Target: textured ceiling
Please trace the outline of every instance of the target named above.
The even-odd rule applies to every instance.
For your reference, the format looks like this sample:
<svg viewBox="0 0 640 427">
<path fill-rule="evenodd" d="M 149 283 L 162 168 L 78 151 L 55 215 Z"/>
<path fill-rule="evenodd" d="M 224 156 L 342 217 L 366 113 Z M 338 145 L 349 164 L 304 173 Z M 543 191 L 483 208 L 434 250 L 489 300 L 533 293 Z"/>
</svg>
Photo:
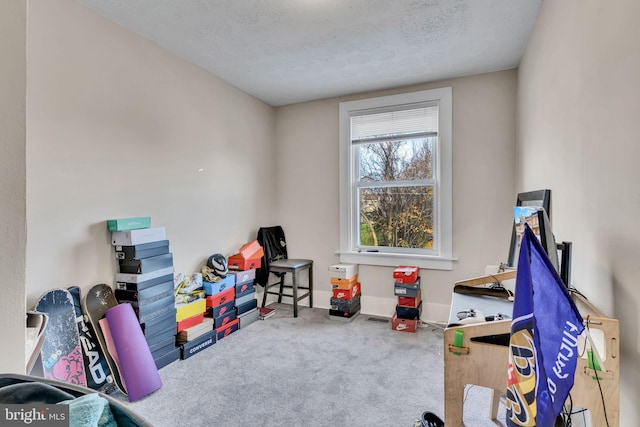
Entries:
<svg viewBox="0 0 640 427">
<path fill-rule="evenodd" d="M 240 89 L 275 106 L 349 94 L 513 68 L 518 65 L 542 0 L 76 0 L 81 4 L 152 41 L 181 58 L 199 66 Z"/>
</svg>

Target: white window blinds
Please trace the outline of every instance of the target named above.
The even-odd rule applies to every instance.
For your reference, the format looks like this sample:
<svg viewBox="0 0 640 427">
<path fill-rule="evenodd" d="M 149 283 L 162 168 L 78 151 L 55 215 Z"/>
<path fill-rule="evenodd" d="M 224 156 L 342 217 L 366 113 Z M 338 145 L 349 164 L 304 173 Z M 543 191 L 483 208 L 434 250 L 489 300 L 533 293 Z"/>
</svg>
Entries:
<svg viewBox="0 0 640 427">
<path fill-rule="evenodd" d="M 373 139 L 380 139 L 387 138 L 391 136 L 437 136 L 438 128 L 438 107 L 437 103 L 431 103 L 427 105 L 412 106 L 405 109 L 390 111 L 362 111 L 357 113 L 351 117 L 351 139 L 353 143 L 369 141 Z"/>
</svg>

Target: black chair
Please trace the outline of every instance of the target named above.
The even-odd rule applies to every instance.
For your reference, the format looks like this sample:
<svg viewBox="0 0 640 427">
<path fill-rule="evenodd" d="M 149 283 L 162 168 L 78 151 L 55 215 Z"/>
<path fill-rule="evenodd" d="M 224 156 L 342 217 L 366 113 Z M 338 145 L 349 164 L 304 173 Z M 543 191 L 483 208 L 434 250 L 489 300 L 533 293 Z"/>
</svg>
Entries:
<svg viewBox="0 0 640 427">
<path fill-rule="evenodd" d="M 309 298 L 309 307 L 313 307 L 313 261 L 308 259 L 289 259 L 284 231 L 281 226 L 272 226 L 259 228 L 257 239 L 264 251 L 261 266 L 256 275 L 256 282 L 264 287 L 262 306 L 264 308 L 268 294 L 278 295 L 278 302 L 281 303 L 284 296 L 293 298 L 294 317 L 298 317 L 298 302 L 307 297 Z M 308 270 L 308 286 L 301 286 L 299 282 L 300 273 L 304 270 Z M 291 273 L 292 279 L 290 285 L 285 283 L 285 277 L 287 273 Z M 271 273 L 279 279 L 275 282 L 270 283 Z M 274 287 L 278 287 L 278 291 L 269 291 Z M 285 293 L 285 289 L 291 289 L 291 293 Z M 300 296 L 299 290 L 307 291 Z"/>
</svg>

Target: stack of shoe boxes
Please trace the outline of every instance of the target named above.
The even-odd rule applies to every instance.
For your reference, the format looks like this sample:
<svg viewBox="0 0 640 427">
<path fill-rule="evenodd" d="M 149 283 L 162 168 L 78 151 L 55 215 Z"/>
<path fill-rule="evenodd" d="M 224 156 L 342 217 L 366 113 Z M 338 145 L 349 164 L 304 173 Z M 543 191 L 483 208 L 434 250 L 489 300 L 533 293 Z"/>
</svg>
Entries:
<svg viewBox="0 0 640 427">
<path fill-rule="evenodd" d="M 392 329 L 397 331 L 410 332 L 416 332 L 420 319 L 422 308 L 419 268 L 415 266 L 399 266 L 393 271 L 394 283 L 394 293 L 398 299 L 395 312 L 392 317 Z"/>
<path fill-rule="evenodd" d="M 119 303 L 129 303 L 133 307 L 158 370 L 179 358 L 179 349 L 175 347 L 176 331 L 176 313 L 173 294 L 173 259 L 169 249 L 169 242 L 165 237 L 165 227 L 150 227 L 150 217 L 108 220 L 108 228 L 112 233 L 112 239 L 119 270 L 116 276 L 116 288 L 114 294 Z"/>
<path fill-rule="evenodd" d="M 236 318 L 235 307 L 235 298 L 236 294 L 235 285 L 235 276 L 228 274 L 224 277 L 221 277 L 219 281 L 211 282 L 204 282 L 204 288 L 206 296 L 206 317 L 213 320 L 214 333 L 218 341 L 238 329 L 238 322 Z"/>
<path fill-rule="evenodd" d="M 254 285 L 256 274 L 256 268 L 250 268 L 246 270 L 234 270 L 229 272 L 230 275 L 235 277 L 235 307 L 237 318 L 239 321 L 239 328 L 242 329 L 259 319 L 259 313 L 257 307 L 256 291 Z"/>
<path fill-rule="evenodd" d="M 330 308 L 329 315 L 330 319 L 353 319 L 359 314 L 361 305 L 360 303 L 361 285 L 358 281 L 358 266 L 350 264 L 339 264 L 328 267 L 332 276 L 330 280 L 332 287 L 332 296 L 330 300 Z"/>
<path fill-rule="evenodd" d="M 174 281 L 176 307 L 177 335 L 177 342 L 181 350 L 181 359 L 186 359 L 213 345 L 216 341 L 215 332 L 213 329 L 213 321 L 205 317 L 206 305 L 205 292 L 203 288 L 202 274 L 198 273 L 188 276 L 180 274 L 175 276 Z"/>
</svg>

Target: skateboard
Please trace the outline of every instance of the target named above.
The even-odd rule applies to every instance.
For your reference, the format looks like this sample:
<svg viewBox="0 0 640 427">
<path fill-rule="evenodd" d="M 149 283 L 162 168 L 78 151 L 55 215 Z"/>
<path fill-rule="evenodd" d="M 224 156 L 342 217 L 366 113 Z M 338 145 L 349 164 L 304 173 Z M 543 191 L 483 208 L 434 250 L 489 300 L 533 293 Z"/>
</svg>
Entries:
<svg viewBox="0 0 640 427">
<path fill-rule="evenodd" d="M 43 371 L 45 378 L 51 379 L 82 386 L 87 386 L 86 376 L 84 366 L 73 301 L 71 294 L 66 289 L 52 289 L 40 297 L 34 310 L 48 314 L 49 319 L 45 333 L 45 337 L 40 352 L 43 365 Z"/>
<path fill-rule="evenodd" d="M 81 304 L 81 289 L 75 285 L 67 289 L 73 298 L 76 319 L 85 367 L 85 371 L 87 375 L 87 384 L 89 388 L 108 394 L 114 393 L 117 389 L 112 376 L 104 354 L 95 336 L 95 332 L 87 317 L 84 313 Z"/>
<path fill-rule="evenodd" d="M 118 303 L 111 287 L 105 284 L 99 284 L 92 287 L 87 293 L 84 298 L 84 306 L 85 312 L 93 329 L 96 338 L 104 356 L 113 379 L 114 383 L 120 392 L 127 395 L 126 387 L 121 377 L 120 372 L 116 363 L 108 350 L 107 344 L 99 321 L 104 318 L 107 310 L 118 305 Z"/>
</svg>

